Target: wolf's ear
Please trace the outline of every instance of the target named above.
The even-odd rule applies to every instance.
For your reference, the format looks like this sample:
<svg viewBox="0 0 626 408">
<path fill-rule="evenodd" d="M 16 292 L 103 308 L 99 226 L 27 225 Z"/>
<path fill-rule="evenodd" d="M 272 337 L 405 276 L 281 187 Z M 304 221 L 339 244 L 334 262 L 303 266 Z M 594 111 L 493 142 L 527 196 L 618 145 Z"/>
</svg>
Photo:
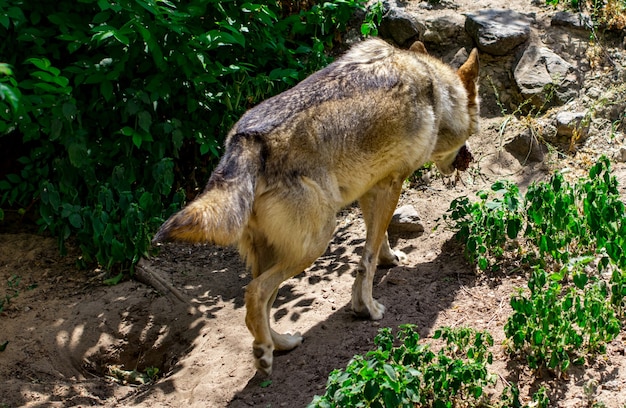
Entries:
<svg viewBox="0 0 626 408">
<path fill-rule="evenodd" d="M 420 41 L 415 41 L 408 50 L 421 54 L 425 54 L 427 55 L 428 53 L 426 49 L 424 44 Z"/>
<path fill-rule="evenodd" d="M 470 100 L 476 99 L 476 86 L 478 81 L 479 75 L 479 68 L 480 64 L 478 55 L 478 51 L 475 47 L 471 52 L 468 58 L 464 64 L 456 71 L 461 80 L 464 86 L 468 93 Z"/>
</svg>

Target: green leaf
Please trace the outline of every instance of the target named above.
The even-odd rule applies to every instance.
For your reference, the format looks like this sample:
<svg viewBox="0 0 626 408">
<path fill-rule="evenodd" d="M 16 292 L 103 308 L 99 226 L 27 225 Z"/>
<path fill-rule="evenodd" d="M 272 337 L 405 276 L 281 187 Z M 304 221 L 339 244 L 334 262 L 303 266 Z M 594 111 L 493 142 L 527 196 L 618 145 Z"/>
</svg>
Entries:
<svg viewBox="0 0 626 408">
<path fill-rule="evenodd" d="M 83 224 L 83 220 L 80 214 L 76 213 L 74 213 L 70 215 L 68 219 L 70 223 L 73 227 L 78 229 L 82 228 Z"/>
<path fill-rule="evenodd" d="M 116 285 L 120 282 L 121 282 L 124 277 L 124 273 L 120 273 L 114 277 L 104 280 L 104 284 L 111 286 Z"/>
<path fill-rule="evenodd" d="M 132 140 L 134 145 L 138 148 L 140 148 L 142 144 L 143 140 L 143 139 L 142 135 L 136 132 L 134 132 L 132 136 Z"/>
<path fill-rule="evenodd" d="M 101 82 L 100 87 L 100 91 L 106 102 L 111 101 L 111 100 L 113 96 L 113 85 L 111 81 L 107 80 Z"/>
<path fill-rule="evenodd" d="M 387 375 L 393 382 L 397 382 L 398 380 L 397 375 L 395 370 L 392 366 L 388 364 L 384 364 L 383 367 L 383 369 Z"/>
<path fill-rule="evenodd" d="M 539 345 L 543 344 L 544 336 L 544 335 L 541 330 L 535 330 L 533 333 L 533 341 L 535 345 Z"/>
<path fill-rule="evenodd" d="M 139 200 L 139 204 L 140 206 L 143 210 L 147 210 L 151 205 L 153 201 L 152 194 L 148 192 L 144 192 L 141 196 Z"/>
<path fill-rule="evenodd" d="M 77 111 L 76 104 L 67 102 L 63 104 L 62 108 L 63 114 L 68 121 L 72 120 Z"/>
<path fill-rule="evenodd" d="M 126 126 L 119 131 L 125 136 L 131 136 L 135 134 L 136 133 L 133 128 Z"/>
<path fill-rule="evenodd" d="M 89 158 L 89 153 L 87 148 L 84 143 L 72 143 L 68 148 L 68 154 L 70 161 L 73 166 L 77 168 L 81 168 L 92 163 Z"/>
<path fill-rule="evenodd" d="M 114 30 L 113 33 L 114 38 L 124 45 L 128 46 L 130 43 L 130 41 L 128 37 L 124 34 L 117 30 Z"/>
<path fill-rule="evenodd" d="M 363 396 L 365 397 L 366 401 L 374 401 L 379 394 L 380 392 L 380 388 L 378 382 L 374 378 L 366 383 L 363 392 Z"/>
<path fill-rule="evenodd" d="M 392 408 L 399 407 L 400 405 L 400 401 L 397 394 L 393 391 L 389 389 L 383 389 L 382 391 L 384 404 L 385 408 Z"/>
<path fill-rule="evenodd" d="M 150 132 L 150 127 L 152 123 L 152 118 L 149 112 L 145 111 L 142 111 L 138 113 L 138 123 L 141 129 L 145 130 L 146 132 Z"/>
<path fill-rule="evenodd" d="M 507 222 L 507 235 L 509 239 L 516 239 L 521 229 L 522 225 L 521 220 L 517 218 L 513 218 L 515 219 L 509 219 Z"/>
<path fill-rule="evenodd" d="M 14 89 L 0 82 L 0 99 L 8 101 L 12 108 L 14 112 L 17 112 L 19 107 L 20 99 L 18 95 Z"/>
<path fill-rule="evenodd" d="M 580 289 L 584 289 L 584 288 L 587 283 L 589 279 L 589 278 L 586 273 L 579 273 L 573 275 L 573 280 L 576 286 Z"/>
<path fill-rule="evenodd" d="M 10 25 L 10 21 L 9 17 L 5 14 L 0 14 L 0 25 L 1 25 L 6 29 L 8 30 Z"/>
<path fill-rule="evenodd" d="M 49 71 L 51 67 L 51 62 L 46 58 L 29 58 L 24 62 L 31 63 L 41 70 L 45 71 Z M 56 73 L 58 74 L 60 71 Z"/>
</svg>

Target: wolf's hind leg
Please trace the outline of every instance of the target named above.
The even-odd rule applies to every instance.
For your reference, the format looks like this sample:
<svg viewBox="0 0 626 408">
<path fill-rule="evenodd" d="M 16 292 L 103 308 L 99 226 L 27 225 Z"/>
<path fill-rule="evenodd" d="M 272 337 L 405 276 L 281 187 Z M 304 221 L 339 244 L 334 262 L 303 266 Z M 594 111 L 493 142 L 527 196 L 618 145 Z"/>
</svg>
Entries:
<svg viewBox="0 0 626 408">
<path fill-rule="evenodd" d="M 383 305 L 373 299 L 372 293 L 373 281 L 381 248 L 385 248 L 383 255 L 386 261 L 396 256 L 389 247 L 386 231 L 396 206 L 401 191 L 403 178 L 399 175 L 392 175 L 381 181 L 359 199 L 367 230 L 367 235 L 365 245 L 353 287 L 352 298 L 353 311 L 358 315 L 376 320 L 382 319 L 385 309 Z"/>
<path fill-rule="evenodd" d="M 246 325 L 254 338 L 253 345 L 253 354 L 255 358 L 255 364 L 257 369 L 267 375 L 271 375 L 273 360 L 273 353 L 275 346 L 273 332 L 269 324 L 269 317 L 270 301 L 281 283 L 285 280 L 299 273 L 306 266 L 291 266 L 285 265 L 280 262 L 264 272 L 251 281 L 246 290 L 245 298 L 246 308 Z"/>
<path fill-rule="evenodd" d="M 274 210 L 287 220 L 281 219 L 280 225 L 289 225 L 283 232 L 276 224 L 277 218 L 272 219 L 268 217 L 262 221 L 264 231 L 274 231 L 272 238 L 267 240 L 268 248 L 274 248 L 271 265 L 262 265 L 269 268 L 259 272 L 246 289 L 246 324 L 254 338 L 253 347 L 253 352 L 257 369 L 268 375 L 272 373 L 273 350 L 289 350 L 302 343 L 302 337 L 299 333 L 293 334 L 281 334 L 274 331 L 270 326 L 270 312 L 279 287 L 282 282 L 296 275 L 312 264 L 325 250 L 334 230 L 335 224 L 335 213 L 331 211 L 319 211 L 314 223 L 308 222 L 309 218 L 299 218 L 298 212 L 287 206 L 283 206 L 277 210 L 279 203 L 274 203 Z M 306 200 L 304 205 L 301 201 L 299 206 L 292 207 L 301 209 L 305 206 Z M 306 209 L 301 214 L 311 214 Z M 269 210 L 260 213 L 268 214 Z"/>
<path fill-rule="evenodd" d="M 270 326 L 271 336 L 274 344 L 275 350 L 284 351 L 292 350 L 294 348 L 298 346 L 302 343 L 303 339 L 302 335 L 298 332 L 293 334 L 285 333 L 282 334 L 275 331 Z M 275 301 L 278 291 L 278 287 L 274 292 L 267 305 L 267 312 L 268 318 L 271 314 L 271 310 L 272 306 Z"/>
</svg>

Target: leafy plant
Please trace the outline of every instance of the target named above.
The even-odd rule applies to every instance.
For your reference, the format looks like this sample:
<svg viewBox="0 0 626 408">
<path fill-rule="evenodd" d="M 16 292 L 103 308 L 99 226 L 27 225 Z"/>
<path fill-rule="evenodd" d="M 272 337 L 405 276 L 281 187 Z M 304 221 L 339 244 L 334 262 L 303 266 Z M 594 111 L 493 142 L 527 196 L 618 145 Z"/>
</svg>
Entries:
<svg viewBox="0 0 626 408">
<path fill-rule="evenodd" d="M 526 295 L 521 291 L 512 297 L 510 302 L 514 312 L 505 325 L 505 333 L 510 342 L 509 349 L 514 353 L 525 355 L 530 368 L 537 369 L 544 366 L 559 373 L 567 372 L 571 362 L 582 363 L 586 355 L 606 352 L 606 344 L 614 339 L 621 331 L 621 323 L 616 317 L 609 298 L 609 291 L 605 282 L 586 274 L 582 267 L 592 259 L 584 258 L 572 264 L 571 268 L 566 267 L 559 273 L 549 275 L 538 266 L 534 269 L 528 282 L 530 294 Z M 566 286 L 561 283 L 570 277 L 570 270 L 574 286 Z"/>
<path fill-rule="evenodd" d="M 152 382 L 156 381 L 159 377 L 159 373 L 160 371 L 158 367 L 154 367 L 152 366 L 150 367 L 146 367 L 145 372 L 146 375 L 150 380 Z"/>
<path fill-rule="evenodd" d="M 492 356 L 488 349 L 494 343 L 492 338 L 487 332 L 478 332 L 468 328 L 453 329 L 443 328 L 436 331 L 434 338 L 444 339 L 447 343 L 438 353 L 434 353 L 429 346 L 419 343 L 419 336 L 412 325 L 402 325 L 395 339 L 390 328 L 381 329 L 375 339 L 377 349 L 364 356 L 355 356 L 344 370 L 335 370 L 330 373 L 325 394 L 314 398 L 309 407 L 356 406 L 386 407 L 415 406 L 452 407 L 458 401 L 477 401 L 482 397 L 484 386 L 493 382 L 495 378 L 487 373 L 486 364 L 491 363 Z M 395 340 L 399 342 L 398 346 L 393 345 Z"/>
<path fill-rule="evenodd" d="M 522 405 L 519 398 L 519 389 L 515 384 L 505 387 L 501 395 L 499 406 L 503 408 L 550 408 L 550 402 L 548 397 L 546 388 L 542 386 L 532 395 L 532 401 L 528 404 Z"/>
<path fill-rule="evenodd" d="M 578 209 L 575 188 L 565 181 L 562 173 L 555 173 L 548 182 L 531 184 L 525 196 L 527 227 L 524 235 L 537 245 L 540 259 L 547 257 L 560 264 L 566 263 L 573 249 L 582 250 L 589 247 L 590 240 L 585 229 L 584 221 Z"/>
<path fill-rule="evenodd" d="M 503 256 L 507 239 L 515 239 L 521 230 L 523 219 L 521 214 L 523 199 L 516 184 L 506 181 L 498 181 L 492 185 L 491 191 L 478 191 L 479 202 L 471 203 L 466 196 L 460 197 L 452 201 L 449 209 L 443 218 L 453 230 L 457 231 L 455 236 L 461 242 L 465 243 L 464 253 L 469 261 L 478 265 L 480 269 L 485 270 L 493 264 L 492 259 L 497 259 Z"/>
<path fill-rule="evenodd" d="M 19 296 L 19 286 L 22 278 L 16 275 L 13 275 L 7 279 L 7 291 L 4 295 L 4 297 L 0 299 L 0 314 L 4 310 L 4 306 L 10 304 L 11 300 Z"/>
<path fill-rule="evenodd" d="M 626 0 L 608 0 L 604 1 L 594 0 L 583 1 L 577 0 L 570 0 L 569 4 L 572 9 L 582 9 L 585 7 L 589 7 L 594 25 L 601 26 L 611 30 L 623 30 L 626 26 Z M 546 4 L 556 7 L 560 2 L 560 0 L 546 0 Z"/>
<path fill-rule="evenodd" d="M 374 36 L 378 35 L 378 27 L 381 24 L 383 16 L 386 12 L 385 5 L 383 1 L 378 0 L 370 5 L 369 6 L 366 13 L 363 24 L 361 26 L 361 34 L 365 36 L 369 36 L 370 35 Z"/>
<path fill-rule="evenodd" d="M 520 195 L 518 187 L 510 182 L 498 181 L 492 185 L 491 191 L 478 192 L 479 201 L 473 203 L 465 196 L 454 199 L 443 218 L 458 240 L 465 243 L 465 254 L 468 260 L 477 264 L 480 269 L 485 270 L 497 264 L 507 248 L 517 249 L 518 254 L 525 254 L 525 259 L 545 265 L 550 263 L 556 271 L 568 263 L 570 259 L 580 256 L 598 256 L 600 268 L 615 267 L 623 271 L 626 266 L 626 209 L 620 197 L 616 177 L 611 175 L 610 162 L 607 157 L 602 157 L 589 169 L 589 176 L 573 184 L 568 183 L 562 174 L 557 172 L 548 181 L 532 184 L 524 196 Z"/>
<path fill-rule="evenodd" d="M 566 181 L 563 174 L 557 172 L 547 181 L 531 185 L 522 199 L 515 185 L 500 181 L 493 185 L 491 192 L 478 192 L 480 202 L 472 203 L 465 196 L 454 200 L 444 218 L 456 233 L 456 237 L 465 243 L 465 255 L 483 270 L 498 263 L 506 248 L 513 248 L 532 269 L 528 283 L 528 295 L 522 290 L 511 298 L 511 305 L 514 311 L 505 326 L 511 352 L 525 356 L 530 368 L 537 369 L 544 366 L 559 373 L 566 372 L 572 362 L 581 363 L 587 356 L 605 352 L 607 343 L 613 340 L 620 331 L 626 293 L 626 213 L 624 204 L 621 200 L 616 179 L 610 172 L 610 161 L 603 156 L 590 168 L 588 177 L 573 184 Z M 601 277 L 604 270 L 611 273 L 608 281 Z"/>
<path fill-rule="evenodd" d="M 190 2 L 139 0 L 112 2 L 93 0 L 36 3 L 16 0 L 0 0 L 0 139 L 0 159 L 7 164 L 0 177 L 0 219 L 6 210 L 37 218 L 39 226 L 57 236 L 62 251 L 70 238 L 81 251 L 81 264 L 96 263 L 109 270 L 128 271 L 150 248 L 150 236 L 164 218 L 197 194 L 220 155 L 220 147 L 227 131 L 245 110 L 292 85 L 330 61 L 325 51 L 332 46 L 357 9 L 363 9 L 363 0 L 336 0 L 318 3 L 195 0 Z"/>
</svg>

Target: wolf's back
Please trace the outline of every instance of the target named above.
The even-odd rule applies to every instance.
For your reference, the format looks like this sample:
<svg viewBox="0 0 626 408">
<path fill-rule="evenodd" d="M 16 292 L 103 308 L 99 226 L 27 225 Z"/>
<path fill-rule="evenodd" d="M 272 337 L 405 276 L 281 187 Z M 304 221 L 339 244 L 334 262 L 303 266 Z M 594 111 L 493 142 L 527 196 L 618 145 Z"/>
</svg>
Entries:
<svg viewBox="0 0 626 408">
<path fill-rule="evenodd" d="M 213 243 L 225 246 L 237 243 L 249 219 L 253 204 L 256 182 L 259 170 L 263 164 L 263 150 L 260 138 L 252 134 L 236 134 L 229 138 L 224 156 L 211 176 L 204 192 L 180 211 L 171 216 L 161 227 L 153 239 L 153 242 L 175 241 Z"/>
</svg>

